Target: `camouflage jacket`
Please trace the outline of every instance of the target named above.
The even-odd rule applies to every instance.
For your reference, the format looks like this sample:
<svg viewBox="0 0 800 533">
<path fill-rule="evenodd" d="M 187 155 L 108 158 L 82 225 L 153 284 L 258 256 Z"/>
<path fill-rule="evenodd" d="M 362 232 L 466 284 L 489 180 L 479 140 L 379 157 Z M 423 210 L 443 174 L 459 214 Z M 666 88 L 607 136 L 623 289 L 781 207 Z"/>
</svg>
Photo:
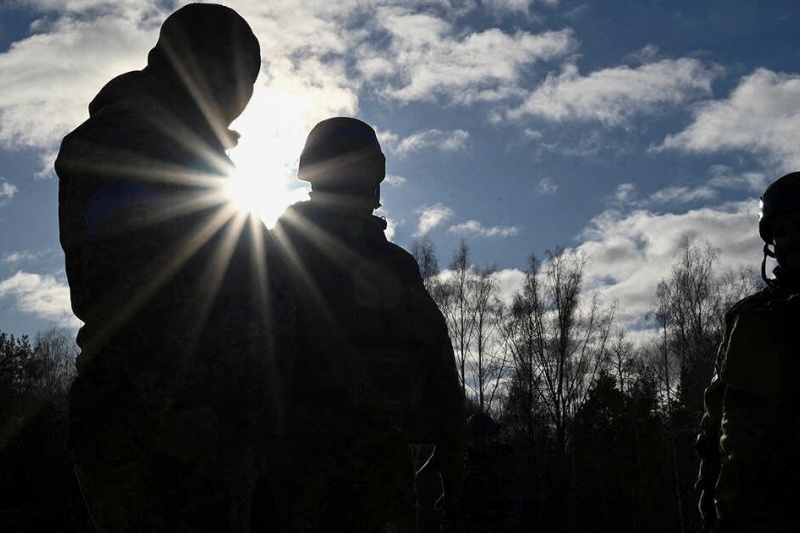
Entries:
<svg viewBox="0 0 800 533">
<path fill-rule="evenodd" d="M 264 273 L 265 249 L 272 241 L 261 222 L 238 214 L 222 193 L 224 180 L 233 167 L 225 152 L 231 139 L 222 139 L 187 93 L 144 70 L 124 74 L 110 81 L 89 105 L 90 118 L 64 138 L 55 165 L 59 180 L 59 223 L 73 310 L 84 323 L 77 338 L 82 351 L 78 361 L 79 378 L 94 380 L 97 385 L 119 378 L 132 385 L 139 400 L 159 412 L 176 405 L 186 409 L 214 404 L 222 417 L 253 418 L 246 405 L 263 405 L 271 338 Z"/>
<path fill-rule="evenodd" d="M 716 356 L 715 375 L 705 394 L 705 409 L 696 446 L 702 462 L 696 487 L 701 491 L 700 511 L 708 528 L 719 519 L 724 523 L 773 531 L 794 530 L 800 525 L 800 516 L 794 510 L 800 477 L 800 415 L 800 396 L 796 384 L 800 369 L 797 325 L 800 321 L 800 298 L 782 275 L 774 286 L 763 290 L 737 303 L 726 315 L 726 330 Z"/>
<path fill-rule="evenodd" d="M 320 202 L 310 201 L 291 205 L 279 219 L 272 233 L 297 300 L 298 339 L 287 355 L 292 369 L 289 373 L 299 386 L 288 387 L 301 392 L 290 399 L 292 406 L 291 422 L 299 432 L 338 433 L 346 443 L 373 438 L 383 430 L 400 434 L 410 442 L 437 444 L 440 469 L 460 487 L 464 433 L 463 403 L 452 349 L 444 318 L 425 289 L 416 261 L 408 252 L 385 239 L 383 221 L 373 216 L 354 216 Z"/>
</svg>

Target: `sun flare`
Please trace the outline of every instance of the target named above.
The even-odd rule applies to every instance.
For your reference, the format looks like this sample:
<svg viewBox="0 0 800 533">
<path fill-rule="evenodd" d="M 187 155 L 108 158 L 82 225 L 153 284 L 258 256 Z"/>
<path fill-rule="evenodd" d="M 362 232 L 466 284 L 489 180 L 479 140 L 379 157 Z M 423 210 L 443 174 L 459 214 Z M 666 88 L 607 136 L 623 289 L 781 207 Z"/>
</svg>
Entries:
<svg viewBox="0 0 800 533">
<path fill-rule="evenodd" d="M 259 87 L 242 116 L 231 126 L 241 134 L 238 146 L 231 151 L 230 156 L 237 168 L 235 175 L 230 177 L 226 187 L 227 193 L 238 208 L 255 214 L 261 218 L 268 227 L 272 227 L 276 220 L 288 205 L 307 198 L 308 188 L 296 180 L 296 166 L 307 132 L 307 125 L 293 95 Z"/>
<path fill-rule="evenodd" d="M 303 199 L 306 195 L 305 191 L 294 189 L 286 190 L 270 182 L 270 178 L 257 176 L 250 173 L 237 172 L 234 176 L 230 177 L 226 185 L 226 192 L 234 204 L 239 210 L 252 213 L 259 217 L 268 227 L 274 226 L 276 220 L 289 205 Z"/>
</svg>

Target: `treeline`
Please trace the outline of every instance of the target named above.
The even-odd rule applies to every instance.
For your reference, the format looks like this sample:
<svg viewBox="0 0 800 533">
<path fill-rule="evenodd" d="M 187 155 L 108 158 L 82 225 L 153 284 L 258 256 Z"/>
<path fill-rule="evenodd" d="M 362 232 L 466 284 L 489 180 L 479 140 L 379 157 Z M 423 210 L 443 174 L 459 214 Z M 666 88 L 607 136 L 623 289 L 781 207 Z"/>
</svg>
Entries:
<svg viewBox="0 0 800 533">
<path fill-rule="evenodd" d="M 432 242 L 424 239 L 415 242 L 412 248 L 428 288 L 447 319 L 459 373 L 470 413 L 488 413 L 500 422 L 500 433 L 493 439 L 495 487 L 499 526 L 518 531 L 578 532 L 603 531 L 695 532 L 701 530 L 693 485 L 699 467 L 692 448 L 702 411 L 703 391 L 711 379 L 716 348 L 724 327 L 724 313 L 734 302 L 759 288 L 761 281 L 754 271 L 732 271 L 719 268 L 717 251 L 709 245 L 699 247 L 686 237 L 679 245 L 670 276 L 658 282 L 650 311 L 640 319 L 650 333 L 633 336 L 617 323 L 617 302 L 605 302 L 601 293 L 588 294 L 583 285 L 588 258 L 560 249 L 547 253 L 543 260 L 531 255 L 522 286 L 510 300 L 502 301 L 495 267 L 474 267 L 467 243 L 461 242 L 445 272 L 441 272 Z"/>
<path fill-rule="evenodd" d="M 512 298 L 501 299 L 496 268 L 473 266 L 468 245 L 462 242 L 445 271 L 440 270 L 433 245 L 427 240 L 416 241 L 412 248 L 429 290 L 446 317 L 469 413 L 487 412 L 500 422 L 500 432 L 490 440 L 491 490 L 476 493 L 495 512 L 493 525 L 486 530 L 569 532 L 613 531 L 692 532 L 700 530 L 693 486 L 698 466 L 692 447 L 702 409 L 702 393 L 712 374 L 715 349 L 722 332 L 724 311 L 735 301 L 758 288 L 761 280 L 751 271 L 731 272 L 720 267 L 716 250 L 684 240 L 679 246 L 670 275 L 657 284 L 650 311 L 641 320 L 652 331 L 644 337 L 624 331 L 616 317 L 617 305 L 585 290 L 584 275 L 589 259 L 561 249 L 529 259 L 522 286 Z M 66 452 L 67 392 L 74 375 L 76 348 L 70 331 L 50 330 L 31 339 L 0 332 L 0 531 L 70 531 L 70 514 L 82 508 L 69 503 L 78 493 Z M 464 518 L 469 524 L 469 511 L 481 508 L 474 492 Z"/>
<path fill-rule="evenodd" d="M 27 336 L 18 337 L 0 331 L 0 531 L 71 531 L 70 498 L 75 496 L 76 487 L 66 451 L 67 393 L 75 374 L 75 360 L 78 350 L 74 340 L 74 334 L 65 330 L 53 329 L 36 334 L 32 340 Z"/>
</svg>

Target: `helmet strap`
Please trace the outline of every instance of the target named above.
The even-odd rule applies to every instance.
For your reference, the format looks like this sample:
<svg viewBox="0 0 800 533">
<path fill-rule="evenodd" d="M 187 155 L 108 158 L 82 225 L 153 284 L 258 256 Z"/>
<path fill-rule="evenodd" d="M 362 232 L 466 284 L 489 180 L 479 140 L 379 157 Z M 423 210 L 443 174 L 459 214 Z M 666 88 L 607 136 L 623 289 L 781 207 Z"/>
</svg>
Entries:
<svg viewBox="0 0 800 533">
<path fill-rule="evenodd" d="M 766 272 L 766 263 L 767 257 L 775 258 L 775 253 L 769 248 L 770 244 L 765 242 L 763 249 L 764 254 L 761 266 L 761 276 L 763 280 L 769 287 L 773 287 L 774 280 L 767 277 Z"/>
</svg>

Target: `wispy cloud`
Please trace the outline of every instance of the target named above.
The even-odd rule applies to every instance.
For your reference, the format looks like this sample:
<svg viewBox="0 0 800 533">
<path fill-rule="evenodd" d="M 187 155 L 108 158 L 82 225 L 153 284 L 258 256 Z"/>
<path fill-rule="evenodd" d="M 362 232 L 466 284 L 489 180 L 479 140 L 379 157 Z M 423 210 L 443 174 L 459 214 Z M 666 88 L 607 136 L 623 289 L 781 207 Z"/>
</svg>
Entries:
<svg viewBox="0 0 800 533">
<path fill-rule="evenodd" d="M 439 98 L 458 104 L 468 104 L 478 101 L 498 101 L 520 93 L 520 73 L 538 62 L 562 57 L 577 49 L 577 43 L 570 29 L 534 34 L 522 31 L 509 34 L 497 28 L 468 33 L 458 32 L 449 20 L 426 13 L 414 12 L 407 8 L 385 7 L 377 10 L 376 25 L 390 35 L 388 50 L 368 49 L 362 51 L 359 61 L 361 73 L 385 77 L 390 85 L 382 92 L 388 97 L 405 102 L 414 101 L 434 101 Z M 391 65 L 384 60 L 387 55 L 395 59 Z"/>
<path fill-rule="evenodd" d="M 710 186 L 718 188 L 727 188 L 744 189 L 750 192 L 754 192 L 760 195 L 769 183 L 771 179 L 763 172 L 754 171 L 737 173 L 730 167 L 725 165 L 713 165 L 708 171 L 710 178 L 707 183 Z"/>
<path fill-rule="evenodd" d="M 667 203 L 688 203 L 700 200 L 709 200 L 714 198 L 718 195 L 711 187 L 704 186 L 693 188 L 682 186 L 672 186 L 658 191 L 652 194 L 649 198 L 649 202 L 662 204 Z"/>
<path fill-rule="evenodd" d="M 0 177 L 0 206 L 2 206 L 9 202 L 18 191 L 18 188 L 14 185 L 5 180 L 5 178 Z"/>
<path fill-rule="evenodd" d="M 479 221 L 473 220 L 469 220 L 466 222 L 448 227 L 448 232 L 458 234 L 468 234 L 485 237 L 506 237 L 518 235 L 519 231 L 517 227 L 502 227 L 498 226 L 488 227 L 483 226 Z"/>
<path fill-rule="evenodd" d="M 19 271 L 10 278 L 0 281 L 0 298 L 5 297 L 13 298 L 19 311 L 35 315 L 44 319 L 50 320 L 61 326 L 75 326 L 81 323 L 71 312 L 69 290 L 68 286 L 50 275 L 41 275 Z"/>
<path fill-rule="evenodd" d="M 497 16 L 510 16 L 531 15 L 535 4 L 539 4 L 551 7 L 557 6 L 560 0 L 483 0 L 481 4 L 483 8 Z"/>
<path fill-rule="evenodd" d="M 42 253 L 40 252 L 36 253 L 27 250 L 23 251 L 10 252 L 5 254 L 2 260 L 3 263 L 14 264 L 22 262 L 35 260 L 41 257 Z"/>
<path fill-rule="evenodd" d="M 407 179 L 401 176 L 387 175 L 384 180 L 384 183 L 394 187 L 398 187 L 406 183 Z"/>
<path fill-rule="evenodd" d="M 537 184 L 536 189 L 537 193 L 541 195 L 550 195 L 554 194 L 558 190 L 558 186 L 553 177 L 546 177 L 539 180 Z"/>
<path fill-rule="evenodd" d="M 785 170 L 795 170 L 800 164 L 800 153 L 797 149 L 796 139 L 800 136 L 800 75 L 779 73 L 762 68 L 745 77 L 727 99 L 709 103 L 699 108 L 691 125 L 683 131 L 667 137 L 660 148 L 697 152 L 715 152 L 737 150 L 765 156 L 770 164 L 778 165 Z"/>
<path fill-rule="evenodd" d="M 664 60 L 635 67 L 621 66 L 600 70 L 585 76 L 581 75 L 574 64 L 567 64 L 559 74 L 549 74 L 543 84 L 530 94 L 521 106 L 509 112 L 510 118 L 520 118 L 533 115 L 556 121 L 574 120 L 595 121 L 611 126 L 623 125 L 635 115 L 651 113 L 667 106 L 676 106 L 711 92 L 711 82 L 721 73 L 718 68 L 708 67 L 696 59 L 683 58 L 675 60 Z"/>
<path fill-rule="evenodd" d="M 423 236 L 436 227 L 445 222 L 452 217 L 454 213 L 452 209 L 440 203 L 421 207 L 415 211 L 419 216 L 419 221 L 417 230 L 414 236 Z"/>
<path fill-rule="evenodd" d="M 618 202 L 626 204 L 633 202 L 636 196 L 636 185 L 632 183 L 624 183 L 617 186 L 615 194 L 614 199 Z"/>
<path fill-rule="evenodd" d="M 680 186 L 671 186 L 655 191 L 644 199 L 638 199 L 636 184 L 624 183 L 617 186 L 614 196 L 609 199 L 612 205 L 642 208 L 646 208 L 654 206 L 691 204 L 692 202 L 713 200 L 719 196 L 718 191 L 712 186 L 708 184 L 696 187 Z"/>
<path fill-rule="evenodd" d="M 433 129 L 415 133 L 405 138 L 397 140 L 396 144 L 391 149 L 396 153 L 402 155 L 428 148 L 432 148 L 447 152 L 459 151 L 465 149 L 467 140 L 469 139 L 469 133 L 463 130 L 445 131 L 437 129 Z M 386 136 L 387 140 L 392 138 Z"/>
</svg>

